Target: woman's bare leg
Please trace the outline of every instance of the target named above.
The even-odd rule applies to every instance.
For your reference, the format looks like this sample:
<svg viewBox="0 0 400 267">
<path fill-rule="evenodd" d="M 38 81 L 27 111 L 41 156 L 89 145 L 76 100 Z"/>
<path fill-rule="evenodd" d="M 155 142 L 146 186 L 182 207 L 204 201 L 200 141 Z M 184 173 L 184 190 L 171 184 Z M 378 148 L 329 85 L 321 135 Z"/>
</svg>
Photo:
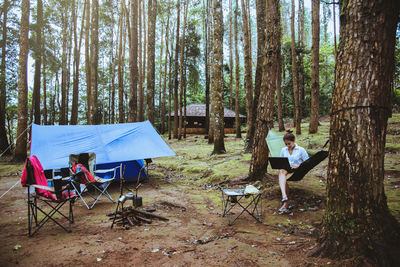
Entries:
<svg viewBox="0 0 400 267">
<path fill-rule="evenodd" d="M 286 175 L 287 177 L 287 171 L 282 169 L 279 172 L 279 183 L 282 195 L 282 199 L 288 198 L 287 197 L 287 180 Z"/>
</svg>

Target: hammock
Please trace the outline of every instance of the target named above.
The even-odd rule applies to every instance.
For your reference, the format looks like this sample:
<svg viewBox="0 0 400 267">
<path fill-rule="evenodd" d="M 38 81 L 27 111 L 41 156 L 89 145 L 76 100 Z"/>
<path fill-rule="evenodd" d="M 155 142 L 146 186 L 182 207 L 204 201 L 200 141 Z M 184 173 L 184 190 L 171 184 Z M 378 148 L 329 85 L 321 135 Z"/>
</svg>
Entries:
<svg viewBox="0 0 400 267">
<path fill-rule="evenodd" d="M 293 174 L 287 181 L 298 181 L 302 180 L 305 175 L 312 169 L 325 159 L 328 155 L 328 151 L 320 150 L 315 154 L 305 161 L 295 170 Z M 270 130 L 266 139 L 266 140 L 271 156 L 275 157 L 279 157 L 281 149 L 285 146 L 282 135 L 271 130 Z M 322 148 L 324 148 L 329 143 L 327 141 Z"/>
</svg>

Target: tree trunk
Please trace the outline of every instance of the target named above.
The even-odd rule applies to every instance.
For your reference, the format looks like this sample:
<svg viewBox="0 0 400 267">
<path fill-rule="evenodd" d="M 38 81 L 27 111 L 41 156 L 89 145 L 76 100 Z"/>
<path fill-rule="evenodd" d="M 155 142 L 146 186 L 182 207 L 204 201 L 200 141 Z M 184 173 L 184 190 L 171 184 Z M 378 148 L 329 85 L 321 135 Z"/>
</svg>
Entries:
<svg viewBox="0 0 400 267">
<path fill-rule="evenodd" d="M 223 78 L 223 42 L 224 28 L 223 21 L 222 0 L 215 0 L 214 3 L 213 17 L 214 35 L 213 58 L 213 87 L 214 87 L 213 91 L 214 113 L 214 126 L 215 124 L 214 133 L 214 149 L 212 154 L 218 154 L 225 153 L 224 138 L 224 117 L 223 94 L 224 81 Z"/>
<path fill-rule="evenodd" d="M 313 253 L 336 258 L 371 258 L 377 261 L 380 266 L 399 266 L 400 226 L 388 209 L 386 196 L 384 190 L 384 166 L 386 134 L 388 117 L 391 116 L 392 76 L 394 69 L 394 54 L 396 27 L 400 9 L 400 2 L 395 0 L 379 1 L 354 0 L 343 2 L 341 9 L 341 18 L 340 41 L 337 58 L 335 87 L 333 94 L 330 128 L 330 146 L 327 187 L 327 206 L 323 223 L 322 234 L 319 241 L 322 245 Z"/>
<path fill-rule="evenodd" d="M 292 7 L 291 14 L 291 45 L 292 67 L 292 77 L 293 87 L 294 109 L 294 125 L 296 129 L 296 134 L 301 134 L 301 125 L 300 104 L 300 96 L 298 84 L 297 73 L 296 55 L 295 46 L 296 46 L 295 39 L 295 30 L 294 26 L 295 16 L 295 1 L 291 0 L 291 9 Z"/>
<path fill-rule="evenodd" d="M 180 55 L 181 55 L 180 59 L 179 74 L 180 81 L 179 88 L 180 86 L 179 103 L 179 121 L 178 136 L 178 140 L 181 140 L 183 132 L 183 116 L 184 116 L 183 112 L 184 84 L 184 58 L 185 34 L 187 18 L 188 8 L 188 0 L 186 0 L 186 2 L 184 8 L 184 19 L 182 33 L 180 51 Z"/>
<path fill-rule="evenodd" d="M 99 42 L 98 31 L 99 13 L 99 4 L 98 0 L 93 0 L 92 5 L 92 25 L 91 30 L 92 28 L 91 35 L 91 80 L 92 78 L 91 84 L 92 88 L 91 91 L 92 95 L 91 100 L 92 104 L 91 105 L 91 109 L 92 123 L 97 124 L 101 123 L 102 119 L 98 109 L 98 64 Z"/>
<path fill-rule="evenodd" d="M 131 0 L 131 25 L 130 30 L 131 34 L 130 51 L 130 61 L 129 59 L 130 67 L 130 90 L 129 111 L 129 115 L 128 122 L 135 122 L 137 119 L 137 94 L 138 72 L 138 48 L 137 50 L 138 44 L 138 0 Z"/>
<path fill-rule="evenodd" d="M 281 53 L 281 42 L 279 42 L 279 46 L 278 48 L 279 52 L 278 61 L 276 67 L 277 69 L 276 74 L 277 72 L 276 81 L 276 85 L 277 105 L 278 125 L 279 131 L 284 131 L 285 129 L 283 118 L 284 117 L 283 113 L 282 100 L 282 91 L 281 87 L 282 79 L 282 70 L 284 70 L 284 63 L 282 59 L 283 57 Z M 282 39 L 281 20 L 279 20 L 277 25 L 276 25 L 278 32 L 279 37 L 280 41 Z"/>
<path fill-rule="evenodd" d="M 46 69 L 46 57 L 43 57 L 43 94 L 43 125 L 48 125 L 48 118 L 47 99 L 47 86 Z"/>
<path fill-rule="evenodd" d="M 90 111 L 91 99 L 92 94 L 91 93 L 91 72 L 90 61 L 91 63 L 90 56 L 90 19 L 91 15 L 90 8 L 90 0 L 86 0 L 86 9 L 87 15 L 86 15 L 85 36 L 85 58 L 86 80 L 86 85 L 87 107 L 87 124 L 92 124 L 92 120 Z"/>
<path fill-rule="evenodd" d="M 68 39 L 68 4 L 63 2 L 62 9 L 62 13 L 61 17 L 62 21 L 62 52 L 61 67 L 62 71 L 61 76 L 61 105 L 59 122 L 61 126 L 67 124 L 67 109 L 68 103 L 67 98 L 68 92 L 67 87 L 68 79 L 68 75 L 67 71 L 68 65 L 67 59 Z"/>
<path fill-rule="evenodd" d="M 209 63 L 209 52 L 210 44 L 209 46 L 210 40 L 210 36 L 209 32 L 211 27 L 209 22 L 210 18 L 209 5 L 210 0 L 206 0 L 207 3 L 205 8 L 206 10 L 205 26 L 204 30 L 205 34 L 205 58 L 204 56 L 205 64 L 205 103 L 206 107 L 205 118 L 205 124 L 206 134 L 210 133 L 209 132 L 210 118 L 210 84 Z"/>
<path fill-rule="evenodd" d="M 18 81 L 18 120 L 17 131 L 16 146 L 14 158 L 17 160 L 21 161 L 25 159 L 27 154 L 26 152 L 27 146 L 27 117 L 28 109 L 27 105 L 28 97 L 27 70 L 27 66 L 29 46 L 29 26 L 30 4 L 30 0 L 22 0 L 21 7 L 21 13 L 20 36 L 19 43 L 20 47 L 19 56 Z"/>
<path fill-rule="evenodd" d="M 233 14 L 232 5 L 232 0 L 229 0 L 229 109 L 233 110 L 233 44 L 232 23 Z"/>
<path fill-rule="evenodd" d="M 79 69 L 80 63 L 80 57 L 81 45 L 83 34 L 83 30 L 84 22 L 86 11 L 86 5 L 84 5 L 82 17 L 80 37 L 78 43 L 77 36 L 77 11 L 75 7 L 75 0 L 73 2 L 73 7 L 74 39 L 74 52 L 73 87 L 73 95 L 71 115 L 70 125 L 76 125 L 78 121 L 79 91 L 79 83 L 80 73 Z"/>
<path fill-rule="evenodd" d="M 124 23 L 123 24 L 124 10 L 124 0 L 121 1 L 119 28 L 120 28 L 119 37 L 119 42 L 118 63 L 118 112 L 119 114 L 118 119 L 119 123 L 124 123 L 124 114 L 123 95 L 123 89 L 124 85 L 123 76 L 123 66 L 124 62 L 123 57 L 123 34 L 125 30 Z"/>
<path fill-rule="evenodd" d="M 169 58 L 169 77 L 168 92 L 169 90 L 168 99 L 168 139 L 171 140 L 172 138 L 172 125 L 171 118 L 172 106 L 173 88 L 173 80 L 172 82 L 173 77 L 172 73 L 173 65 L 172 66 L 173 60 L 173 42 L 171 45 L 171 54 Z"/>
<path fill-rule="evenodd" d="M 159 58 L 159 78 L 158 82 L 159 82 L 158 88 L 159 96 L 158 106 L 159 110 L 158 114 L 157 114 L 159 118 L 160 124 L 158 128 L 161 134 L 162 110 L 162 102 L 163 94 L 162 96 L 163 90 L 162 91 L 163 67 L 163 61 L 164 45 L 166 37 L 166 36 L 164 33 L 164 28 L 162 23 L 161 26 L 161 42 Z"/>
<path fill-rule="evenodd" d="M 320 4 L 319 0 L 313 0 L 312 3 L 312 56 L 311 79 L 311 108 L 310 117 L 309 132 L 310 134 L 318 132 L 319 108 L 319 92 L 320 88 L 319 83 L 319 52 L 320 30 L 319 18 L 320 8 Z"/>
<path fill-rule="evenodd" d="M 298 122 L 299 120 L 301 124 L 301 119 L 303 115 L 305 104 L 304 97 L 305 93 L 304 82 L 305 84 L 304 77 L 304 63 L 303 56 L 305 48 L 304 45 L 304 15 L 305 17 L 304 10 L 304 0 L 299 0 L 298 17 L 298 33 L 299 39 L 298 37 L 299 42 L 298 43 L 300 50 L 298 54 L 298 68 L 298 79 L 299 101 L 299 109 L 300 107 L 299 113 L 299 117 Z"/>
<path fill-rule="evenodd" d="M 269 151 L 265 139 L 268 134 L 269 128 L 273 126 L 274 103 L 275 86 L 280 54 L 280 28 L 275 26 L 280 24 L 279 0 L 267 0 L 266 30 L 264 54 L 265 58 L 263 65 L 263 75 L 262 84 L 260 92 L 260 100 L 258 106 L 257 113 L 259 118 L 256 122 L 256 128 L 251 161 L 250 165 L 249 176 L 249 180 L 256 180 L 262 177 L 266 172 L 268 164 L 268 155 Z"/>
<path fill-rule="evenodd" d="M 178 88 L 179 84 L 178 79 L 178 71 L 179 45 L 179 41 L 180 15 L 180 1 L 178 1 L 177 6 L 177 14 L 176 35 L 176 40 L 175 57 L 175 61 L 174 76 L 175 80 L 174 85 L 174 132 L 173 137 L 174 139 L 178 139 L 178 134 L 179 118 L 178 109 L 179 105 L 178 100 Z"/>
<path fill-rule="evenodd" d="M 43 1 L 39 0 L 37 2 L 37 20 L 35 34 L 36 32 L 35 53 L 35 67 L 34 82 L 32 98 L 33 109 L 34 119 L 34 123 L 39 124 L 41 123 L 40 104 L 40 97 L 41 77 L 42 55 L 42 46 L 43 12 Z"/>
<path fill-rule="evenodd" d="M 166 29 L 165 41 L 166 47 L 164 63 L 164 75 L 162 91 L 161 110 L 161 126 L 160 130 L 161 134 L 165 133 L 166 113 L 166 96 L 167 76 L 168 57 L 169 51 L 169 27 L 170 11 L 168 6 L 167 24 Z"/>
<path fill-rule="evenodd" d="M 139 38 L 138 45 L 138 80 L 139 84 L 138 89 L 139 89 L 138 96 L 138 103 L 137 120 L 140 121 L 144 121 L 143 100 L 144 102 L 143 83 L 142 70 L 143 66 L 142 61 L 143 63 L 142 44 L 142 10 L 141 6 L 142 0 L 139 0 L 138 8 L 139 24 L 139 30 L 138 34 Z"/>
<path fill-rule="evenodd" d="M 148 62 L 147 85 L 147 92 L 146 96 L 147 104 L 147 119 L 154 125 L 155 113 L 155 106 L 154 102 L 155 92 L 155 34 L 156 28 L 157 6 L 157 0 L 148 0 L 148 12 L 149 16 L 148 21 L 149 25 L 148 50 Z"/>
<path fill-rule="evenodd" d="M 9 4 L 8 0 L 4 0 L 3 4 L 3 8 L 2 13 L 3 11 L 2 32 L 2 42 L 0 74 L 0 152 L 8 155 L 10 154 L 10 150 L 5 151 L 9 146 L 7 135 L 6 122 L 6 116 L 7 112 L 6 107 L 7 92 L 6 88 L 7 84 L 6 79 L 6 65 L 7 43 L 7 19 Z"/>
<path fill-rule="evenodd" d="M 239 61 L 238 40 L 238 9 L 238 0 L 236 0 L 235 13 L 234 27 L 235 33 L 234 39 L 235 45 L 235 126 L 236 138 L 241 138 L 241 132 L 239 112 L 240 96 L 239 97 L 240 83 L 240 74 L 239 67 L 240 63 Z"/>
<path fill-rule="evenodd" d="M 146 58 L 147 54 L 146 51 L 147 45 L 146 47 L 147 41 L 147 33 L 146 22 L 148 18 L 146 20 L 145 4 L 143 0 L 142 5 L 143 26 L 143 39 L 144 39 L 142 47 L 143 49 L 143 54 L 142 58 L 143 58 L 142 66 L 141 71 L 142 69 L 141 77 L 142 75 L 141 81 L 142 79 L 142 86 L 139 97 L 139 110 L 140 108 L 139 115 L 139 121 L 144 121 L 145 119 L 145 103 L 144 94 L 145 88 L 144 84 L 146 75 Z M 148 86 L 147 83 L 146 86 Z"/>
<path fill-rule="evenodd" d="M 255 133 L 255 127 L 257 116 L 257 110 L 259 99 L 261 89 L 263 70 L 264 53 L 265 39 L 265 34 L 264 34 L 266 26 L 265 18 L 266 6 L 266 0 L 256 0 L 257 24 L 257 62 L 255 75 L 254 96 L 253 102 L 252 123 L 253 121 L 251 132 L 251 136 L 254 137 Z"/>
<path fill-rule="evenodd" d="M 247 121 L 248 127 L 246 135 L 247 145 L 245 149 L 246 152 L 250 152 L 252 150 L 253 140 L 252 132 L 254 128 L 252 129 L 254 121 L 253 120 L 253 100 L 252 77 L 252 73 L 251 54 L 250 39 L 248 25 L 248 19 L 245 5 L 244 0 L 241 0 L 242 12 L 242 18 L 243 22 L 242 26 L 243 30 L 244 45 L 243 49 L 245 70 L 244 83 L 246 93 L 247 107 Z"/>
</svg>

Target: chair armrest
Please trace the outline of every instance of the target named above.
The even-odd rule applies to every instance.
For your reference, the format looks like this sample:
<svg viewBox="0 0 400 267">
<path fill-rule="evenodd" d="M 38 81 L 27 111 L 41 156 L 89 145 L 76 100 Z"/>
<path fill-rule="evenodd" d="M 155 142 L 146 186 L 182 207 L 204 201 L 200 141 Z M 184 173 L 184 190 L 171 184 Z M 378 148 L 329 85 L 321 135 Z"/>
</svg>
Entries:
<svg viewBox="0 0 400 267">
<path fill-rule="evenodd" d="M 107 169 L 95 170 L 95 173 L 99 173 L 102 174 L 110 172 L 113 172 L 118 168 L 120 167 L 115 167 L 117 168 Z"/>
</svg>

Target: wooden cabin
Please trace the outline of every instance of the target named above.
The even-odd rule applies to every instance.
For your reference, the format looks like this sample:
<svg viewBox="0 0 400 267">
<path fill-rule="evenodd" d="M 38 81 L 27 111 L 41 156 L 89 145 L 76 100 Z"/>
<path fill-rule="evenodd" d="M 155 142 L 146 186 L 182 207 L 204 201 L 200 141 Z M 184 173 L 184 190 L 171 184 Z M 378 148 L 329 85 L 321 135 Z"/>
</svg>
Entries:
<svg viewBox="0 0 400 267">
<path fill-rule="evenodd" d="M 206 112 L 206 104 L 191 104 L 186 107 L 186 132 L 189 134 L 205 134 L 206 132 L 205 126 Z M 229 109 L 224 108 L 224 130 L 225 134 L 230 133 L 235 133 L 235 116 L 236 116 L 235 112 Z M 242 115 L 239 115 L 240 121 L 241 124 L 245 122 L 246 116 Z M 173 121 L 174 112 L 171 112 L 171 118 Z"/>
</svg>

